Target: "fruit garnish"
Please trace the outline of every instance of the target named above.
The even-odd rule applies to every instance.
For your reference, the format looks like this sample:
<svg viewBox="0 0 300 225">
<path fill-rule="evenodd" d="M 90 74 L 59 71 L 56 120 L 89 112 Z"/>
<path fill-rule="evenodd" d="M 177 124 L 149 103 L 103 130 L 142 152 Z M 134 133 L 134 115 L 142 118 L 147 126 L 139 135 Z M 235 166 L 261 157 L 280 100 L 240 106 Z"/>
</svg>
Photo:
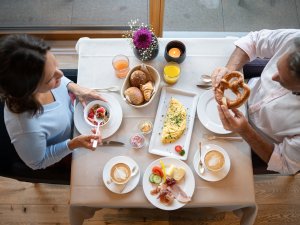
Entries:
<svg viewBox="0 0 300 225">
<path fill-rule="evenodd" d="M 176 146 L 175 147 L 175 151 L 182 156 L 185 154 L 185 151 L 182 146 L 178 145 Z"/>
<path fill-rule="evenodd" d="M 178 145 L 176 146 L 175 147 L 175 151 L 179 153 L 182 151 L 182 146 Z"/>
<path fill-rule="evenodd" d="M 176 184 L 176 180 L 173 178 L 167 177 L 166 179 L 166 183 L 168 186 L 172 186 L 172 185 Z"/>
</svg>

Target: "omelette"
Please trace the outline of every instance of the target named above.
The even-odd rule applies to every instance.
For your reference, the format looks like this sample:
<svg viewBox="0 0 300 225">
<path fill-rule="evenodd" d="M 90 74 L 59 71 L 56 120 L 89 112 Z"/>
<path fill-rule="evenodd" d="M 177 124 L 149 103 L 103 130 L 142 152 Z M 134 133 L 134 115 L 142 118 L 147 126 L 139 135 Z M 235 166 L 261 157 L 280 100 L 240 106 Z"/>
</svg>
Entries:
<svg viewBox="0 0 300 225">
<path fill-rule="evenodd" d="M 187 115 L 185 107 L 183 106 L 181 102 L 174 98 L 171 98 L 171 99 L 168 106 L 167 111 L 164 122 L 163 127 L 161 139 L 162 144 L 172 143 L 179 139 L 183 133 L 186 128 L 186 125 Z"/>
</svg>

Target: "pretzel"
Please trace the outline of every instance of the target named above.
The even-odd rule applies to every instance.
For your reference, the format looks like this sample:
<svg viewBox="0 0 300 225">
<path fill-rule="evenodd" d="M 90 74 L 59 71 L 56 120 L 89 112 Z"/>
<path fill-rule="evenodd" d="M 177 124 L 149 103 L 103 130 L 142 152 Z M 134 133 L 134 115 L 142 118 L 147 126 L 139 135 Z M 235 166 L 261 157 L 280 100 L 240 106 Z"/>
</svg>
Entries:
<svg viewBox="0 0 300 225">
<path fill-rule="evenodd" d="M 221 105 L 227 105 L 228 109 L 236 108 L 240 107 L 243 103 L 244 104 L 250 95 L 250 88 L 244 82 L 243 74 L 237 71 L 232 71 L 232 72 L 225 75 L 215 89 L 215 98 L 218 104 Z M 235 100 L 231 100 L 224 96 L 224 91 L 227 89 L 231 89 L 232 91 L 237 97 Z"/>
</svg>

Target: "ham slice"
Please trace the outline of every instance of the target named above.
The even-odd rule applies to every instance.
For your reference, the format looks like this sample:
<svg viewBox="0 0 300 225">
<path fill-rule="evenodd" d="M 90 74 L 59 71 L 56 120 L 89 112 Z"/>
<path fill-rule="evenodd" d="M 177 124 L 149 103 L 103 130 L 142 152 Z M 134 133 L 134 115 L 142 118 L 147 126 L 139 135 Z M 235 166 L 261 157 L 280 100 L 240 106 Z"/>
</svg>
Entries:
<svg viewBox="0 0 300 225">
<path fill-rule="evenodd" d="M 191 201 L 191 197 L 187 196 L 187 194 L 176 184 L 175 184 L 171 186 L 168 186 L 168 188 L 172 193 L 174 195 L 175 199 L 177 199 L 179 202 L 186 203 L 190 201 Z"/>
</svg>

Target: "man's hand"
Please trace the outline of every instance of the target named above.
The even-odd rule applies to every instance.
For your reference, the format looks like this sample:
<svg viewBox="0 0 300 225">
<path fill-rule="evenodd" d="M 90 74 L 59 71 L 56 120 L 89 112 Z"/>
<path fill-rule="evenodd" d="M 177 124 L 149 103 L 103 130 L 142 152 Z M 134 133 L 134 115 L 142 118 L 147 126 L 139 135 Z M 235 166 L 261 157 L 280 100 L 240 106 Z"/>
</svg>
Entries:
<svg viewBox="0 0 300 225">
<path fill-rule="evenodd" d="M 232 109 L 233 115 L 231 114 L 226 105 L 218 105 L 217 108 L 218 106 L 219 115 L 222 123 L 224 127 L 224 129 L 237 133 L 241 134 L 245 133 L 249 129 L 250 125 L 245 117 L 240 111 L 236 109 Z"/>
<path fill-rule="evenodd" d="M 226 67 L 219 67 L 215 69 L 211 75 L 212 80 L 212 84 L 213 88 L 216 88 L 219 84 L 224 75 L 225 75 L 230 72 L 232 72 Z"/>
</svg>

